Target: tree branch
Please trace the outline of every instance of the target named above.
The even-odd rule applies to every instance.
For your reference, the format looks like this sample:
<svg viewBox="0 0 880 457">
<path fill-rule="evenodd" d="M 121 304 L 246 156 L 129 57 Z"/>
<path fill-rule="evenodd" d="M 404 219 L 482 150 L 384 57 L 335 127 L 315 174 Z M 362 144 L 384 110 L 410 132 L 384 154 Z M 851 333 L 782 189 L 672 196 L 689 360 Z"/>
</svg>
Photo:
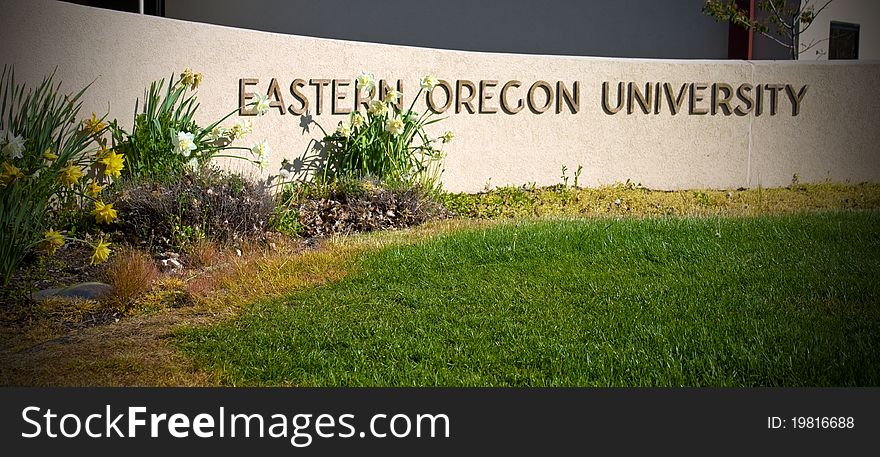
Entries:
<svg viewBox="0 0 880 457">
<path fill-rule="evenodd" d="M 808 46 L 802 47 L 804 48 L 798 52 L 803 53 L 811 49 L 817 45 L 823 42 L 831 40 L 830 39 L 830 38 L 831 37 L 812 41 L 811 42 Z"/>
<path fill-rule="evenodd" d="M 759 31 L 759 35 L 760 34 L 772 40 L 786 48 L 790 50 L 794 49 L 794 45 L 792 44 L 788 44 L 778 39 L 771 34 L 764 32 Z"/>
<path fill-rule="evenodd" d="M 833 0 L 828 0 L 819 10 L 815 12 L 813 16 L 814 20 L 807 24 L 804 28 L 800 30 L 800 33 L 802 33 L 808 29 L 815 21 L 815 17 L 819 15 Z"/>
<path fill-rule="evenodd" d="M 773 0 L 769 0 L 767 3 L 769 4 L 773 13 L 777 19 L 782 25 L 791 30 L 791 28 L 786 21 L 785 21 L 780 13 L 777 8 Z"/>
</svg>

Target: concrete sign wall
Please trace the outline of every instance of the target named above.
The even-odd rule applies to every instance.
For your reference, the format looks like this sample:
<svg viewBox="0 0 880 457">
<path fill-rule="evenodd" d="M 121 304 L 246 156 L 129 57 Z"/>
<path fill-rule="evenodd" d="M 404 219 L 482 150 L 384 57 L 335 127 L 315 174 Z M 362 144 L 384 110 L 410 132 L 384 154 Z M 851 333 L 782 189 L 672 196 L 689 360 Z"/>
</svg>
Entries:
<svg viewBox="0 0 880 457">
<path fill-rule="evenodd" d="M 764 187 L 788 185 L 796 173 L 802 182 L 880 181 L 880 115 L 875 107 L 880 91 L 880 62 L 771 62 L 648 60 L 477 53 L 404 47 L 274 34 L 87 8 L 55 1 L 0 2 L 1 62 L 15 64 L 17 78 L 37 81 L 55 68 L 69 91 L 95 80 L 88 94 L 84 114 L 107 112 L 127 125 L 146 84 L 189 67 L 206 75 L 198 94 L 203 125 L 237 108 L 241 98 L 268 91 L 278 107 L 253 120 L 255 132 L 242 143 L 267 139 L 272 147 L 272 173 L 285 157 L 290 161 L 315 154 L 310 145 L 323 136 L 310 119 L 331 131 L 355 105 L 354 77 L 367 70 L 392 87 L 401 87 L 407 107 L 419 90 L 419 79 L 428 73 L 445 82 L 430 94 L 431 106 L 447 118 L 432 133 L 455 132 L 455 140 L 446 147 L 444 186 L 451 190 L 477 191 L 486 186 L 559 183 L 562 165 L 571 170 L 584 166 L 580 182 L 590 186 L 629 180 L 656 189 Z M 424 93 L 416 102 L 416 110 L 428 110 L 428 97 Z"/>
</svg>

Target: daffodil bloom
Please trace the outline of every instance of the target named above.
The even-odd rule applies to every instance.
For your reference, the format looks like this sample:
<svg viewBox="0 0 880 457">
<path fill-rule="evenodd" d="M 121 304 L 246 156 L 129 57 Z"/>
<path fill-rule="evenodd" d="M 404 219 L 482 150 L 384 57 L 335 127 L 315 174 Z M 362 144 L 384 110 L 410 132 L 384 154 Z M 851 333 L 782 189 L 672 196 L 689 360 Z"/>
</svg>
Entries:
<svg viewBox="0 0 880 457">
<path fill-rule="evenodd" d="M 196 145 L 194 141 L 194 134 L 187 132 L 178 132 L 178 136 L 176 145 L 175 150 L 182 155 L 188 157 L 192 151 L 196 149 Z"/>
<path fill-rule="evenodd" d="M 270 152 L 270 148 L 268 142 L 264 140 L 254 144 L 251 148 L 251 153 L 260 161 L 267 161 Z"/>
<path fill-rule="evenodd" d="M 363 117 L 360 113 L 356 112 L 352 114 L 351 121 L 351 126 L 354 128 L 358 128 L 364 125 L 364 119 Z"/>
<path fill-rule="evenodd" d="M 62 184 L 68 187 L 71 187 L 77 184 L 79 180 L 83 175 L 82 171 L 77 167 L 73 165 L 70 165 L 61 169 L 59 179 L 61 180 Z"/>
<path fill-rule="evenodd" d="M 51 229 L 44 232 L 43 246 L 47 253 L 51 255 L 55 254 L 59 248 L 64 245 L 64 239 L 60 232 Z"/>
<path fill-rule="evenodd" d="M 256 100 L 255 109 L 258 115 L 263 115 L 267 113 L 270 108 L 270 103 L 267 95 L 257 95 Z"/>
<path fill-rule="evenodd" d="M 420 85 L 422 89 L 429 90 L 433 89 L 439 82 L 435 77 L 430 75 L 425 75 L 420 81 Z"/>
<path fill-rule="evenodd" d="M 358 75 L 356 79 L 357 90 L 362 91 L 368 92 L 372 91 L 375 87 L 375 79 L 373 75 L 369 73 L 363 72 Z"/>
<path fill-rule="evenodd" d="M 183 86 L 191 86 L 194 82 L 195 76 L 193 72 L 190 68 L 187 68 L 181 73 L 179 83 Z"/>
<path fill-rule="evenodd" d="M 342 124 L 340 124 L 337 129 L 336 132 L 337 135 L 344 138 L 348 138 L 349 137 L 351 132 L 349 127 Z"/>
<path fill-rule="evenodd" d="M 193 75 L 193 80 L 191 85 L 191 89 L 194 90 L 198 88 L 202 82 L 203 78 L 203 76 L 201 73 L 197 73 Z"/>
<path fill-rule="evenodd" d="M 97 118 L 96 114 L 93 111 L 91 119 L 83 120 L 83 128 L 84 130 L 93 134 L 97 134 L 104 130 L 107 126 L 101 120 Z"/>
<path fill-rule="evenodd" d="M 50 148 L 47 148 L 43 153 L 42 155 L 43 159 L 47 160 L 48 161 L 52 161 L 57 160 L 59 156 L 53 153 L 52 152 Z"/>
<path fill-rule="evenodd" d="M 19 135 L 16 135 L 8 138 L 7 142 L 2 149 L 2 153 L 12 159 L 18 159 L 22 158 L 22 153 L 24 149 L 25 141 L 23 137 Z"/>
<path fill-rule="evenodd" d="M 0 167 L 2 167 L 2 171 L 0 174 L 7 176 L 14 177 L 24 177 L 23 173 L 18 168 L 7 161 L 4 161 Z"/>
<path fill-rule="evenodd" d="M 223 128 L 218 125 L 219 126 L 216 126 L 211 130 L 209 134 L 209 138 L 213 141 L 217 141 L 226 136 L 226 132 Z"/>
<path fill-rule="evenodd" d="M 454 138 L 454 133 L 450 131 L 446 131 L 440 138 L 444 144 L 447 143 L 451 142 Z"/>
<path fill-rule="evenodd" d="M 190 169 L 194 170 L 198 170 L 199 164 L 198 159 L 194 156 L 193 158 L 188 161 L 187 165 Z"/>
<path fill-rule="evenodd" d="M 4 186 L 10 183 L 18 178 L 23 178 L 24 174 L 18 168 L 7 161 L 4 161 L 0 167 L 2 168 L 2 172 L 0 172 L 0 182 Z"/>
<path fill-rule="evenodd" d="M 404 123 L 402 119 L 398 116 L 391 117 L 386 122 L 385 128 L 386 132 L 391 133 L 393 136 L 397 136 L 403 133 L 404 129 Z"/>
<path fill-rule="evenodd" d="M 96 181 L 91 181 L 86 191 L 88 196 L 93 198 L 97 198 L 99 194 L 103 191 L 103 186 L 99 185 Z"/>
<path fill-rule="evenodd" d="M 111 206 L 114 204 L 106 204 L 101 201 L 95 201 L 95 207 L 91 213 L 95 218 L 98 223 L 108 224 L 113 222 L 117 217 L 117 211 Z"/>
<path fill-rule="evenodd" d="M 117 177 L 121 175 L 121 171 L 124 167 L 124 155 L 115 153 L 114 151 L 109 151 L 99 162 L 105 165 L 104 176 L 111 177 Z"/>
<path fill-rule="evenodd" d="M 374 100 L 369 103 L 368 113 L 374 116 L 384 116 L 387 112 L 387 105 L 382 101 Z"/>
<path fill-rule="evenodd" d="M 112 243 L 106 242 L 103 239 L 99 241 L 91 258 L 91 263 L 92 265 L 103 262 L 107 260 L 111 252 L 109 247 Z"/>
<path fill-rule="evenodd" d="M 234 140 L 242 137 L 247 134 L 252 133 L 252 124 L 250 120 L 237 120 L 233 125 L 233 126 L 230 130 L 232 137 L 231 139 Z"/>
<path fill-rule="evenodd" d="M 394 89 L 390 89 L 385 95 L 383 99 L 384 103 L 396 103 L 401 96 L 401 92 L 398 91 Z"/>
</svg>

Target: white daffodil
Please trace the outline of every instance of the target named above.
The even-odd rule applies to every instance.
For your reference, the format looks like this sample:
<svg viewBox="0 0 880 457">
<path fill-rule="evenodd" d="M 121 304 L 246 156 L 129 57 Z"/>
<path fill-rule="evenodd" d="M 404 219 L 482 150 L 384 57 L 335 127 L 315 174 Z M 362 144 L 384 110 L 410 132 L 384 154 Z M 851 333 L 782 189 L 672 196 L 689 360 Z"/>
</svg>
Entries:
<svg viewBox="0 0 880 457">
<path fill-rule="evenodd" d="M 227 132 L 221 126 L 217 125 L 210 131 L 209 136 L 210 139 L 215 142 L 225 137 Z"/>
<path fill-rule="evenodd" d="M 365 72 L 361 72 L 356 79 L 357 90 L 362 91 L 368 92 L 372 91 L 375 87 L 375 80 L 374 76 L 370 73 Z"/>
<path fill-rule="evenodd" d="M 269 100 L 267 95 L 257 95 L 256 100 L 255 109 L 258 115 L 263 115 L 267 113 L 270 108 Z"/>
<path fill-rule="evenodd" d="M 352 115 L 351 120 L 351 126 L 354 128 L 358 128 L 364 125 L 364 119 L 363 117 L 360 113 L 356 112 Z"/>
<path fill-rule="evenodd" d="M 390 89 L 385 95 L 383 99 L 384 103 L 396 103 L 399 98 L 400 98 L 402 94 L 398 91 L 394 89 Z"/>
<path fill-rule="evenodd" d="M 241 138 L 247 134 L 252 133 L 253 129 L 252 121 L 248 120 L 238 120 L 234 122 L 233 126 L 230 130 L 232 140 Z"/>
<path fill-rule="evenodd" d="M 386 104 L 382 101 L 378 100 L 374 100 L 369 103 L 368 113 L 374 116 L 384 116 L 387 112 L 388 109 Z"/>
<path fill-rule="evenodd" d="M 194 155 L 193 158 L 188 161 L 187 166 L 193 170 L 197 170 L 199 165 L 199 163 L 196 157 Z"/>
<path fill-rule="evenodd" d="M 336 131 L 336 134 L 344 138 L 348 138 L 349 137 L 351 132 L 349 127 L 344 125 L 340 123 Z"/>
<path fill-rule="evenodd" d="M 270 153 L 270 148 L 268 142 L 264 140 L 254 144 L 251 148 L 251 152 L 258 161 L 267 161 Z"/>
<path fill-rule="evenodd" d="M 422 89 L 429 90 L 433 89 L 439 82 L 435 77 L 430 75 L 425 75 L 420 81 L 420 85 Z"/>
<path fill-rule="evenodd" d="M 404 129 L 404 123 L 402 119 L 398 116 L 394 116 L 386 121 L 385 130 L 394 136 L 397 136 L 403 133 Z"/>
<path fill-rule="evenodd" d="M 450 142 L 454 139 L 454 135 L 452 131 L 446 131 L 440 138 L 444 144 Z"/>
<path fill-rule="evenodd" d="M 2 150 L 3 154 L 13 159 L 18 159 L 22 158 L 22 153 L 24 149 L 25 142 L 24 138 L 20 135 L 15 135 L 7 138 L 7 143 L 3 146 Z"/>
<path fill-rule="evenodd" d="M 189 158 L 190 153 L 196 149 L 196 145 L 194 141 L 194 136 L 192 133 L 184 132 L 178 132 L 177 144 L 175 148 L 176 152 Z"/>
</svg>

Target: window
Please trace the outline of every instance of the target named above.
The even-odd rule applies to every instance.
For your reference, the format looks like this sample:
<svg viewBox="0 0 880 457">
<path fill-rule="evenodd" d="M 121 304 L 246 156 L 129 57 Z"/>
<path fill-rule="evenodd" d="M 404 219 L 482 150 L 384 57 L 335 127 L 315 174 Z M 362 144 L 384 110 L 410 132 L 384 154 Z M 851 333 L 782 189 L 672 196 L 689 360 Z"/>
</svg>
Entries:
<svg viewBox="0 0 880 457">
<path fill-rule="evenodd" d="M 829 37 L 829 46 L 828 59 L 858 59 L 859 35 L 859 25 L 848 23 L 831 21 L 831 29 Z"/>
</svg>

